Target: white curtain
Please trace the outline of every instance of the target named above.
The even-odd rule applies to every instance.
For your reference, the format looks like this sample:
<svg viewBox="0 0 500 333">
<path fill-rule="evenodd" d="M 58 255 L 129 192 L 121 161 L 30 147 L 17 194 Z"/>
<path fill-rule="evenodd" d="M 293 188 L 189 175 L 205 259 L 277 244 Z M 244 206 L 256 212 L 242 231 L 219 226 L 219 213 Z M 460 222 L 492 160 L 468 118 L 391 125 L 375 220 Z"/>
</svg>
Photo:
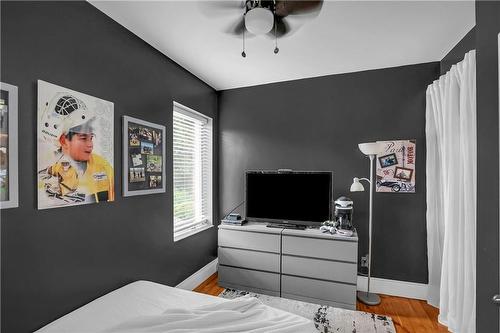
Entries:
<svg viewBox="0 0 500 333">
<path fill-rule="evenodd" d="M 477 184 L 476 169 L 477 164 L 476 149 L 477 140 L 476 131 L 476 71 L 475 50 L 466 54 L 464 60 L 453 66 L 449 72 L 442 76 L 427 88 L 426 98 L 427 188 L 427 235 L 429 282 L 428 303 L 439 308 L 439 321 L 448 327 L 451 332 L 475 333 L 476 257 L 476 188 Z"/>
</svg>

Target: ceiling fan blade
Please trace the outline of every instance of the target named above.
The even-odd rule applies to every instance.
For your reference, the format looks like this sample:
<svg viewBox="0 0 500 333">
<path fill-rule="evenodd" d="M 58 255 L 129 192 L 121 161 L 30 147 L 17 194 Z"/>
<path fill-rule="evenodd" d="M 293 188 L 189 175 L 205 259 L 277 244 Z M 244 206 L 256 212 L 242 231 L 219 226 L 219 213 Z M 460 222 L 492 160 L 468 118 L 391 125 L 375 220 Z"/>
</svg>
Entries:
<svg viewBox="0 0 500 333">
<path fill-rule="evenodd" d="M 246 29 L 244 17 L 243 16 L 237 20 L 224 31 L 228 34 L 233 35 L 237 37 L 243 37 L 243 32 L 245 32 L 245 38 L 250 38 L 255 37 L 255 35 L 251 33 Z"/>
<path fill-rule="evenodd" d="M 242 16 L 229 26 L 225 31 L 226 33 L 236 35 L 241 35 L 246 28 L 245 29 L 245 24 L 244 17 Z"/>
<path fill-rule="evenodd" d="M 323 4 L 323 0 L 305 0 L 301 1 L 283 0 L 277 0 L 275 10 L 277 16 L 284 17 L 291 15 L 304 14 L 316 12 L 317 14 L 321 9 Z"/>
<path fill-rule="evenodd" d="M 267 33 L 268 36 L 274 38 L 275 36 L 275 27 L 276 29 L 276 36 L 279 38 L 285 35 L 290 35 L 291 30 L 290 26 L 287 22 L 283 17 L 276 16 L 275 19 L 275 25 L 269 33 Z"/>
</svg>

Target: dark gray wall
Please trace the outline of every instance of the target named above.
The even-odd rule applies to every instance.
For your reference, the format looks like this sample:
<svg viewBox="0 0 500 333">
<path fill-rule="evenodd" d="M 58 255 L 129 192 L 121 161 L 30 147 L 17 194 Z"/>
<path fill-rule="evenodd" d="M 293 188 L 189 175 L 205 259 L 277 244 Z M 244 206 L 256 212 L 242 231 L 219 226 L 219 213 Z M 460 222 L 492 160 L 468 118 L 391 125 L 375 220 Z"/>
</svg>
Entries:
<svg viewBox="0 0 500 333">
<path fill-rule="evenodd" d="M 334 172 L 334 198 L 345 194 L 355 200 L 355 223 L 360 235 L 359 255 L 367 253 L 367 228 L 368 192 L 348 193 L 353 176 L 369 176 L 369 161 L 357 148 L 358 143 L 378 140 L 417 139 L 416 194 L 376 193 L 374 197 L 373 272 L 374 277 L 427 283 L 425 173 L 425 88 L 439 75 L 439 62 L 301 80 L 223 91 L 219 94 L 220 156 L 220 213 L 225 213 L 243 200 L 244 171 L 248 169 L 267 169 L 290 168 L 297 170 L 330 170 Z"/>
<path fill-rule="evenodd" d="M 465 54 L 469 51 L 475 49 L 476 45 L 475 43 L 476 29 L 474 26 L 460 41 L 458 44 L 454 46 L 452 50 L 450 50 L 448 54 L 441 60 L 440 69 L 441 74 L 445 74 L 451 67 L 453 65 L 459 62 L 464 59 Z"/>
<path fill-rule="evenodd" d="M 477 290 L 476 297 L 477 311 L 476 332 L 500 332 L 498 313 L 499 308 L 491 302 L 492 295 L 500 293 L 499 284 L 499 146 L 499 118 L 498 53 L 498 34 L 500 30 L 500 2 L 494 1 L 476 1 L 476 41 L 477 63 L 477 117 L 478 153 L 477 222 Z"/>
<path fill-rule="evenodd" d="M 213 228 L 178 242 L 173 243 L 172 226 L 172 164 L 167 162 L 167 193 L 125 198 L 121 196 L 121 115 L 128 115 L 165 125 L 167 129 L 167 161 L 172 161 L 171 113 L 173 99 L 217 119 L 217 99 L 215 91 L 86 2 L 25 3 L 1 1 L 1 80 L 19 87 L 19 177 L 20 207 L 1 211 L 2 317 L 2 332 L 25 332 L 32 331 L 95 298 L 135 280 L 144 279 L 171 285 L 175 285 L 216 257 L 216 230 Z M 36 79 L 41 79 L 114 102 L 115 109 L 114 140 L 115 177 L 117 198 L 115 202 L 38 211 L 36 207 Z"/>
</svg>

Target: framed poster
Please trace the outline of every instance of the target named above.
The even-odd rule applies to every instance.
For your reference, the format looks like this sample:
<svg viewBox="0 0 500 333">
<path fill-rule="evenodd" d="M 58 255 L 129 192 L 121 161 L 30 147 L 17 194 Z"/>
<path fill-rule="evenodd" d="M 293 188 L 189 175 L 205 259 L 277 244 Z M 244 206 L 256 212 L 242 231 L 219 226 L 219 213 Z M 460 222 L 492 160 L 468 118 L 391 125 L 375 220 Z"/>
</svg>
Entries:
<svg viewBox="0 0 500 333">
<path fill-rule="evenodd" d="M 19 207 L 18 198 L 18 87 L 6 83 L 0 82 L 0 209 Z"/>
<path fill-rule="evenodd" d="M 166 192 L 165 181 L 165 158 L 166 154 L 165 149 L 165 142 L 166 130 L 164 126 L 127 116 L 123 116 L 123 196 L 129 196 L 160 193 Z"/>
<path fill-rule="evenodd" d="M 380 141 L 384 146 L 384 150 L 377 156 L 376 181 L 376 192 L 383 192 L 415 193 L 415 170 L 416 144 L 416 140 L 396 140 L 392 141 Z"/>
<path fill-rule="evenodd" d="M 113 201 L 115 196 L 114 183 L 113 127 L 114 111 L 114 104 L 108 101 L 78 92 L 46 82 L 38 80 L 38 118 L 37 122 L 38 130 L 37 142 L 38 158 L 38 209 L 44 209 Z"/>
</svg>

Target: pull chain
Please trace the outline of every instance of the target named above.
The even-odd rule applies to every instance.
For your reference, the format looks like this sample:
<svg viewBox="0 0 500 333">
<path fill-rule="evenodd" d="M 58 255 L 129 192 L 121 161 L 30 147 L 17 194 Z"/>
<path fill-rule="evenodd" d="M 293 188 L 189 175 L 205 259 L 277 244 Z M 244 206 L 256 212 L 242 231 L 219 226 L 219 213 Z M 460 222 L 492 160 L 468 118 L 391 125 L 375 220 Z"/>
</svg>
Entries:
<svg viewBox="0 0 500 333">
<path fill-rule="evenodd" d="M 275 43 L 275 47 L 274 52 L 276 55 L 279 51 L 279 49 L 277 43 L 277 25 L 276 8 L 276 0 L 273 0 L 274 8 L 273 12 L 274 16 L 274 25 Z"/>
<path fill-rule="evenodd" d="M 243 50 L 241 54 L 241 55 L 244 59 L 246 57 L 245 48 L 245 27 L 243 30 Z"/>
<path fill-rule="evenodd" d="M 277 43 L 278 43 L 277 40 L 277 25 L 276 16 L 275 14 L 274 21 L 274 27 L 275 41 L 275 45 L 274 52 L 276 55 L 279 51 L 279 49 Z"/>
</svg>

